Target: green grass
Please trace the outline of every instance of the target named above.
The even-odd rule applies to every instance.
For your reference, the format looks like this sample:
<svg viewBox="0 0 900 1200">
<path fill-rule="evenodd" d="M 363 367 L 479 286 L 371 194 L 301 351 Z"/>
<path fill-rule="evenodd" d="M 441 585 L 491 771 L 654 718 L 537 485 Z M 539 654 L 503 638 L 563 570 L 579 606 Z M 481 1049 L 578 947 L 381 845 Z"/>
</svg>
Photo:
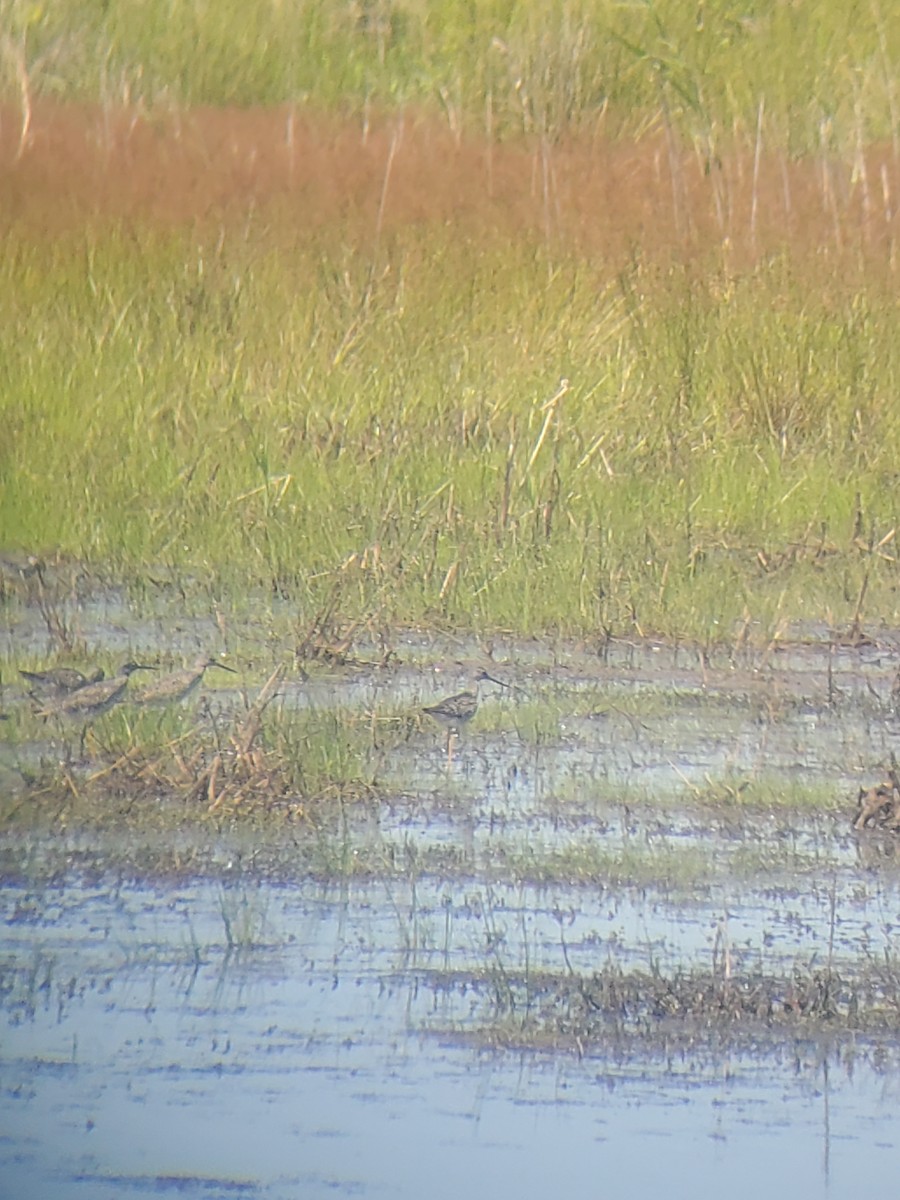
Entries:
<svg viewBox="0 0 900 1200">
<path fill-rule="evenodd" d="M 352 257 L 324 234 L 276 247 L 266 233 L 207 245 L 195 232 L 83 232 L 39 243 L 8 231 L 0 264 L 0 420 L 0 526 L 7 547 L 64 551 L 135 582 L 166 570 L 218 593 L 275 588 L 310 615 L 329 603 L 348 616 L 538 632 L 609 629 L 728 639 L 749 619 L 768 637 L 790 617 L 849 622 L 866 579 L 866 611 L 896 621 L 898 579 L 892 533 L 898 522 L 895 480 L 900 453 L 898 314 L 876 281 L 825 273 L 824 288 L 804 268 L 776 258 L 740 275 L 636 264 L 613 281 L 598 267 L 529 240 L 511 242 L 409 227 L 383 250 L 389 270 L 372 286 L 366 256 Z M 550 406 L 563 377 L 570 389 Z"/>
<path fill-rule="evenodd" d="M 190 825 L 270 822 L 277 828 L 284 822 L 331 825 L 342 803 L 375 794 L 385 746 L 373 744 L 373 730 L 366 716 L 342 710 L 267 708 L 257 725 L 243 706 L 206 713 L 196 704 L 149 711 L 126 701 L 85 727 L 79 722 L 39 718 L 25 705 L 17 706 L 5 726 L 6 751 L 0 763 L 8 779 L 4 803 L 0 808 L 0 827 L 49 820 L 105 827 L 112 819 L 133 828 L 162 829 Z M 32 752 L 37 741 L 41 758 Z"/>
<path fill-rule="evenodd" d="M 624 4 L 606 0 L 551 0 L 522 6 L 506 0 L 450 1 L 437 5 L 418 0 L 334 4 L 324 0 L 277 4 L 268 0 L 168 3 L 157 0 L 122 0 L 115 4 L 13 0 L 3 9 L 8 35 L 0 79 L 9 95 L 18 96 L 25 76 L 33 94 L 113 104 L 138 101 L 147 106 L 300 104 L 361 114 L 368 110 L 424 109 L 443 114 L 455 131 L 550 135 L 605 125 L 630 134 L 662 119 L 702 142 L 712 158 L 735 132 L 755 131 L 762 101 L 768 126 L 791 151 L 857 144 L 858 139 L 887 138 L 896 127 L 896 87 L 892 69 L 900 54 L 900 27 L 887 4 L 837 5 L 825 0 L 794 4 L 725 0 L 690 5 L 677 0 Z"/>
<path fill-rule="evenodd" d="M 0 239 L 0 549 L 72 557 L 146 596 L 156 580 L 235 606 L 273 594 L 295 605 L 299 629 L 322 618 L 375 630 L 414 624 L 529 634 L 638 633 L 728 642 L 740 631 L 767 640 L 797 621 L 897 623 L 898 320 L 892 219 L 898 102 L 891 66 L 900 54 L 900 27 L 880 4 L 580 3 L 260 3 L 29 4 L 9 3 L 0 90 L 21 106 L 24 136 L 5 126 L 11 161 L 0 175 L 10 217 Z M 295 105 L 302 120 L 334 115 L 305 146 L 322 147 L 334 127 L 360 134 L 324 181 L 302 178 L 285 128 L 228 130 L 193 159 L 189 105 Z M 41 99 L 99 103 L 85 146 L 59 142 L 60 179 L 43 178 Z M 458 207 L 444 210 L 430 192 L 435 154 L 449 160 L 436 121 L 485 161 L 461 158 Z M 568 173 L 573 147 L 608 147 L 609 136 L 634 150 L 599 192 L 589 166 Z M 432 132 L 432 143 L 396 132 L 386 162 L 367 132 L 385 111 Z M 169 163 L 174 216 L 150 215 Z M 97 213 L 80 210 L 77 195 L 96 171 Z M 49 221 L 38 237 L 14 216 L 33 209 Z"/>
</svg>

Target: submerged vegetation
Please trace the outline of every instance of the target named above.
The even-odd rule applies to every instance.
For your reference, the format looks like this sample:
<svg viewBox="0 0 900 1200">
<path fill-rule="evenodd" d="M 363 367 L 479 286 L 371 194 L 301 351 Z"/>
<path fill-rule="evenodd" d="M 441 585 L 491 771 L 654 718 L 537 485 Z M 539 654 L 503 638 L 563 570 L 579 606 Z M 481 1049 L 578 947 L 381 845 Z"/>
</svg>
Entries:
<svg viewBox="0 0 900 1200">
<path fill-rule="evenodd" d="M 535 973 L 530 977 L 511 971 L 487 970 L 483 976 L 448 976 L 442 981 L 445 989 L 473 989 L 483 998 L 484 1019 L 476 1034 L 463 1030 L 469 1041 L 496 1046 L 577 1051 L 581 1055 L 614 1050 L 624 1056 L 658 1053 L 671 1055 L 726 1044 L 736 1049 L 745 1039 L 761 1052 L 792 1044 L 796 1038 L 844 1040 L 849 1057 L 865 1051 L 867 1037 L 884 1038 L 882 1053 L 894 1044 L 900 1000 L 895 962 L 869 964 L 851 974 L 824 964 L 816 967 L 799 965 L 791 972 L 778 973 L 757 969 L 731 972 L 726 961 L 709 968 L 629 970 L 611 965 L 590 975 Z"/>
</svg>

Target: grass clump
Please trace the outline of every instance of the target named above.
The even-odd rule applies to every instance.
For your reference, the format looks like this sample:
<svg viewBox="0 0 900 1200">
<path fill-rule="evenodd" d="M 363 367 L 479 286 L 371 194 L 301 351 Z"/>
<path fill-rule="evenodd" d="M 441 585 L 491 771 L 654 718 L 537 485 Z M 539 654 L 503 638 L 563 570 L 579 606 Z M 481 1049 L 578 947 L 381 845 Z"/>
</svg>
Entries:
<svg viewBox="0 0 900 1200">
<path fill-rule="evenodd" d="M 711 968 L 627 970 L 611 965 L 589 975 L 487 971 L 487 978 L 472 981 L 484 994 L 483 1024 L 473 1036 L 489 1044 L 539 1048 L 570 1048 L 579 1052 L 608 1045 L 631 1058 L 637 1052 L 670 1056 L 678 1046 L 694 1054 L 705 1048 L 745 1045 L 755 1053 L 793 1044 L 798 1035 L 814 1039 L 852 1038 L 864 1034 L 892 1038 L 896 1028 L 898 994 L 895 981 L 877 968 L 848 972 L 830 967 L 797 967 L 792 971 L 762 971 L 732 968 L 728 960 Z"/>
<path fill-rule="evenodd" d="M 22 772 L 30 782 L 24 794 L 11 801 L 2 820 L 15 825 L 24 806 L 57 813 L 55 819 L 66 825 L 72 812 L 85 824 L 109 825 L 108 799 L 119 802 L 118 817 L 140 821 L 149 804 L 163 826 L 204 821 L 224 822 L 280 819 L 315 825 L 321 819 L 328 820 L 333 801 L 373 793 L 372 749 L 358 722 L 337 712 L 290 711 L 272 706 L 282 671 L 277 668 L 250 704 L 238 711 L 192 722 L 177 730 L 175 714 L 131 712 L 127 703 L 80 732 L 82 753 L 88 753 L 88 768 L 71 760 L 72 746 L 80 731 L 72 732 L 68 751 L 59 768 Z"/>
<path fill-rule="evenodd" d="M 734 812 L 785 814 L 792 813 L 804 815 L 816 813 L 833 816 L 847 810 L 847 797 L 836 791 L 833 785 L 827 782 L 804 782 L 777 776 L 733 774 L 716 778 L 707 776 L 703 784 L 686 784 L 682 794 L 685 799 L 710 808 L 723 815 Z"/>
</svg>

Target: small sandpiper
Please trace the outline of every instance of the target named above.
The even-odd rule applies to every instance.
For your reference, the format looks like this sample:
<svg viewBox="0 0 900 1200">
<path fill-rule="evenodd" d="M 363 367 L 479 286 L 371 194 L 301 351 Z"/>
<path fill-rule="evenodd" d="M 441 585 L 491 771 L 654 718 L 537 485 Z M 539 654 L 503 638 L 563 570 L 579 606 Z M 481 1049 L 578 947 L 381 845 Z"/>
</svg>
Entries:
<svg viewBox="0 0 900 1200">
<path fill-rule="evenodd" d="M 504 688 L 510 687 L 482 669 L 473 678 L 473 688 L 450 696 L 432 705 L 424 706 L 423 711 L 447 730 L 447 741 L 448 763 L 452 757 L 451 751 L 453 739 L 460 736 L 462 729 L 475 717 L 479 704 L 481 682 L 490 682 Z"/>
<path fill-rule="evenodd" d="M 68 694 L 57 702 L 39 711 L 38 715 L 48 717 L 62 716 L 90 720 L 101 715 L 113 707 L 124 696 L 131 674 L 138 670 L 154 670 L 154 667 L 129 661 L 124 664 L 116 675 L 110 678 L 87 684 Z"/>
<path fill-rule="evenodd" d="M 53 667 L 43 671 L 31 671 L 20 669 L 19 674 L 31 685 L 32 695 L 41 695 L 45 697 L 63 697 L 88 685 L 102 681 L 105 677 L 104 669 L 98 668 L 89 675 L 70 667 Z"/>
<path fill-rule="evenodd" d="M 134 694 L 135 703 L 147 705 L 165 705 L 183 701 L 197 690 L 207 669 L 216 667 L 232 673 L 237 673 L 233 668 L 213 658 L 204 657 L 197 660 L 193 667 L 178 670 L 151 682 Z"/>
</svg>

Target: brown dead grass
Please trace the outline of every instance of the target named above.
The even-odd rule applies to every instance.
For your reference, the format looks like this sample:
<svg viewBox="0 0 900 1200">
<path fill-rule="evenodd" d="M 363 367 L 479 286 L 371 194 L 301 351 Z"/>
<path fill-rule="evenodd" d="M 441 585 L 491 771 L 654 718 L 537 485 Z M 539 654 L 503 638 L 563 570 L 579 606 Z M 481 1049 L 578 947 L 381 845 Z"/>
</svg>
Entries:
<svg viewBox="0 0 900 1200">
<path fill-rule="evenodd" d="M 867 265 L 895 266 L 900 169 L 890 146 L 871 146 L 847 159 L 789 159 L 784 152 L 762 147 L 757 161 L 754 146 L 736 147 L 711 162 L 658 127 L 631 143 L 597 137 L 556 143 L 500 144 L 456 138 L 443 124 L 411 114 L 362 129 L 358 122 L 287 110 L 198 110 L 149 118 L 139 112 L 44 104 L 35 109 L 27 139 L 22 145 L 20 114 L 12 107 L 0 108 L 0 221 L 42 235 L 105 222 L 170 225 L 228 223 L 258 213 L 268 230 L 290 236 L 338 227 L 349 237 L 421 223 L 437 223 L 506 236 L 529 235 L 619 260 L 636 252 L 653 257 L 723 248 L 733 260 L 752 258 L 790 244 L 793 252 L 860 254 Z"/>
</svg>

